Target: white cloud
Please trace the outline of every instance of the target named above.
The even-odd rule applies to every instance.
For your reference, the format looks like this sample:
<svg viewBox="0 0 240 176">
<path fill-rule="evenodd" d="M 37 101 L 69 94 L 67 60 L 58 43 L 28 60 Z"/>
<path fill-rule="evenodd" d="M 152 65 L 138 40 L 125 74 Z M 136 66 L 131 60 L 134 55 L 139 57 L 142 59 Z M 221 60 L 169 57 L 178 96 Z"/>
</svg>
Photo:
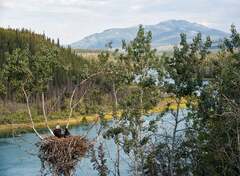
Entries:
<svg viewBox="0 0 240 176">
<path fill-rule="evenodd" d="M 56 0 L 0 0 L 0 26 L 24 27 L 33 29 L 34 31 L 41 32 L 45 31 L 48 36 L 55 38 L 61 38 L 64 43 L 70 43 L 90 34 L 101 31 L 107 28 L 132 26 L 139 24 L 152 24 L 169 19 L 184 19 L 224 30 L 228 29 L 231 23 L 234 23 L 239 26 L 240 10 L 239 12 L 240 0 L 194 0 L 196 1 L 188 0 L 130 0 Z"/>
</svg>

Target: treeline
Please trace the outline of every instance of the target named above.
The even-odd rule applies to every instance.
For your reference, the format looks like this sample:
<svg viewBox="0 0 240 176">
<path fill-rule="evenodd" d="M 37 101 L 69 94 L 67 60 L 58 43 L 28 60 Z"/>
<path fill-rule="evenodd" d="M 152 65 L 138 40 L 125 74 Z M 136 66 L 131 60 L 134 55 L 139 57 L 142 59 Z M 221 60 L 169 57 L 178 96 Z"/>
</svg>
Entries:
<svg viewBox="0 0 240 176">
<path fill-rule="evenodd" d="M 58 39 L 56 44 L 55 41 L 50 38 L 46 37 L 45 34 L 37 34 L 29 30 L 22 28 L 24 29 L 14 29 L 8 28 L 10 29 L 0 28 L 0 41 L 1 39 L 0 48 L 0 57 L 1 63 L 3 62 L 5 57 L 5 53 L 7 52 L 11 54 L 16 48 L 25 49 L 25 48 L 29 48 L 29 50 L 33 55 L 39 48 L 39 44 L 42 43 L 50 47 L 55 45 L 59 47 L 60 47 L 59 41 Z"/>
<path fill-rule="evenodd" d="M 0 69 L 3 70 L 3 67 L 6 62 L 7 57 L 13 54 L 16 49 L 24 50 L 28 50 L 28 54 L 29 54 L 33 57 L 41 50 L 43 46 L 51 50 L 55 50 L 57 53 L 55 58 L 58 63 L 59 67 L 54 70 L 54 74 L 50 83 L 51 91 L 47 92 L 49 97 L 57 97 L 61 95 L 59 94 L 64 94 L 62 89 L 68 89 L 68 90 L 72 89 L 74 82 L 80 79 L 79 76 L 84 69 L 89 65 L 89 61 L 80 56 L 77 55 L 70 47 L 66 48 L 60 46 L 59 40 L 55 41 L 52 39 L 45 36 L 45 34 L 37 34 L 29 30 L 25 29 L 8 29 L 0 28 Z M 10 101 L 17 102 L 17 95 L 14 89 L 12 89 L 6 85 L 6 92 L 3 94 L 1 94 L 1 99 L 5 102 Z M 40 104 L 38 94 L 32 97 L 32 101 L 38 104 Z"/>
</svg>

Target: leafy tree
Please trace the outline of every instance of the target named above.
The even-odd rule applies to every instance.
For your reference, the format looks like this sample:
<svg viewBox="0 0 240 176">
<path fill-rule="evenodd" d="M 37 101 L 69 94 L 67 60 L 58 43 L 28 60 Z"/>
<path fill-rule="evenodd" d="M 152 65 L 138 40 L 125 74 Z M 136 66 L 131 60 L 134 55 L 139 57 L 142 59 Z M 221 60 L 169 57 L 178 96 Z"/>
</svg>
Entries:
<svg viewBox="0 0 240 176">
<path fill-rule="evenodd" d="M 27 105 L 29 116 L 32 123 L 32 127 L 39 137 L 40 136 L 37 132 L 34 126 L 34 122 L 33 121 L 31 112 L 29 99 L 31 95 L 34 92 L 42 93 L 42 101 L 43 113 L 45 120 L 46 125 L 51 132 L 52 132 L 47 123 L 47 119 L 45 109 L 44 97 L 44 93 L 48 88 L 49 82 L 53 76 L 54 69 L 57 65 L 56 59 L 57 55 L 57 51 L 53 48 L 49 48 L 43 45 L 39 51 L 34 56 L 30 53 L 28 49 L 20 50 L 22 49 L 17 49 L 12 52 L 14 53 L 7 56 L 6 62 L 4 66 L 4 77 L 6 78 L 5 83 L 7 84 L 18 92 L 23 94 L 25 98 Z"/>
<path fill-rule="evenodd" d="M 211 41 L 209 37 L 203 43 L 200 32 L 193 40 L 194 41 L 190 44 L 187 43 L 187 38 L 185 34 L 181 34 L 181 38 L 180 47 L 175 47 L 174 52 L 172 57 L 166 57 L 166 61 L 167 77 L 171 81 L 166 82 L 167 90 L 168 92 L 172 93 L 179 99 L 182 97 L 189 96 L 191 95 L 201 88 L 203 83 L 203 76 L 202 71 L 203 71 L 201 66 L 204 60 L 209 52 L 208 50 L 211 45 Z"/>
<path fill-rule="evenodd" d="M 44 45 L 43 44 L 33 57 L 30 64 L 31 64 L 30 68 L 32 72 L 34 80 L 34 87 L 36 92 L 41 92 L 39 93 L 45 92 L 47 91 L 50 81 L 54 80 L 53 79 L 54 74 L 56 70 L 59 66 L 58 60 L 58 49 L 55 47 L 49 48 L 48 46 Z"/>
<path fill-rule="evenodd" d="M 32 126 L 33 129 L 40 139 L 41 138 L 42 138 L 35 128 L 34 124 L 30 107 L 29 97 L 33 88 L 33 75 L 30 69 L 30 60 L 32 59 L 28 49 L 23 50 L 17 49 L 13 51 L 13 54 L 7 56 L 5 65 L 4 66 L 3 74 L 5 79 L 5 83 L 10 85 L 14 90 L 15 88 L 19 94 L 21 91 L 25 98 L 28 110 L 29 116 Z"/>
<path fill-rule="evenodd" d="M 45 108 L 45 94 L 49 88 L 49 84 L 52 80 L 54 75 L 54 73 L 59 65 L 57 60 L 58 52 L 57 48 L 54 47 L 50 48 L 44 45 L 43 44 L 33 57 L 33 60 L 31 60 L 31 64 L 30 68 L 33 75 L 33 80 L 34 90 L 39 93 L 41 93 L 42 99 L 42 105 L 43 115 L 45 120 L 45 124 L 51 133 L 53 134 L 53 133 L 48 124 L 47 116 Z"/>
<path fill-rule="evenodd" d="M 222 50 L 218 54 L 218 59 L 214 63 L 215 72 L 214 76 L 204 88 L 201 94 L 197 109 L 193 111 L 195 131 L 191 133 L 189 145 L 192 149 L 193 166 L 193 170 L 196 175 L 240 175 L 240 167 L 239 159 L 240 155 L 239 150 L 240 143 L 239 142 L 239 118 L 240 88 L 239 90 L 240 81 L 239 72 L 240 56 L 239 50 L 240 36 L 233 25 L 231 28 L 231 34 L 230 38 L 225 40 L 222 46 Z"/>
<path fill-rule="evenodd" d="M 172 97 L 175 101 L 176 105 L 176 110 L 170 110 L 169 108 L 171 104 L 170 102 L 166 110 L 167 114 L 169 111 L 173 120 L 168 119 L 172 124 L 171 131 L 169 128 L 168 130 L 157 148 L 158 150 L 161 149 L 159 156 L 160 161 L 164 167 L 161 171 L 162 173 L 166 173 L 171 176 L 176 175 L 188 174 L 190 172 L 186 171 L 183 171 L 187 169 L 187 160 L 179 156 L 182 152 L 182 143 L 183 141 L 185 128 L 189 127 L 192 125 L 186 122 L 190 121 L 187 119 L 188 113 L 182 112 L 181 108 L 181 104 L 183 100 L 187 100 L 188 109 L 191 111 L 195 104 L 199 91 L 201 91 L 203 84 L 203 71 L 202 64 L 206 58 L 206 57 L 209 52 L 208 50 L 211 45 L 211 41 L 209 37 L 203 42 L 200 32 L 193 40 L 190 44 L 187 41 L 187 37 L 185 34 L 181 34 L 181 39 L 179 47 L 174 47 L 173 55 L 169 56 L 165 55 L 166 65 L 166 77 L 165 86 L 166 90 Z M 183 125 L 185 121 L 186 125 Z"/>
<path fill-rule="evenodd" d="M 93 148 L 91 152 L 92 157 L 91 155 L 91 161 L 93 165 L 94 169 L 98 171 L 98 175 L 101 176 L 107 176 L 109 174 L 109 170 L 106 164 L 107 161 L 105 157 L 105 153 L 104 150 L 103 145 L 101 142 L 98 148 L 98 154 L 96 157 L 96 152 Z"/>
<path fill-rule="evenodd" d="M 151 48 L 151 32 L 145 33 L 145 32 L 142 26 L 140 26 L 136 38 L 128 44 L 123 41 L 123 48 L 125 52 L 121 53 L 119 57 L 120 62 L 123 66 L 125 72 L 126 73 L 122 75 L 125 81 L 120 81 L 127 83 L 131 88 L 128 95 L 119 102 L 119 108 L 122 113 L 119 121 L 109 128 L 105 135 L 105 137 L 113 138 L 116 144 L 121 146 L 124 152 L 128 155 L 131 160 L 132 171 L 133 175 L 144 175 L 144 164 L 146 159 L 145 156 L 149 140 L 151 139 L 150 135 L 154 132 L 154 128 L 150 128 L 156 124 L 152 121 L 150 122 L 146 122 L 143 117 L 145 113 L 155 105 L 156 105 L 159 92 L 156 85 L 151 76 L 146 73 L 155 66 L 154 63 L 156 63 L 160 60 L 156 54 L 156 50 Z"/>
<path fill-rule="evenodd" d="M 43 50 L 58 50 L 58 53 L 55 59 L 59 62 L 62 67 L 55 68 L 54 73 L 52 77 L 50 82 L 51 90 L 48 91 L 48 95 L 51 96 L 52 100 L 60 97 L 64 100 L 65 96 L 61 96 L 66 94 L 68 90 L 72 88 L 75 81 L 79 79 L 84 71 L 82 68 L 84 66 L 89 65 L 89 61 L 77 55 L 70 47 L 64 48 L 54 43 L 47 37 L 43 34 L 38 34 L 26 29 L 15 29 L 7 28 L 9 29 L 0 28 L 0 69 L 3 70 L 7 58 L 9 54 L 13 54 L 13 51 L 17 49 L 24 50 L 27 48 L 30 55 L 35 56 L 40 54 L 43 55 Z M 6 92 L 6 96 L 3 95 L 4 101 L 9 101 L 11 102 L 16 101 L 15 99 L 17 92 L 13 91 L 10 86 L 6 86 L 4 92 Z M 37 95 L 33 95 L 31 99 L 33 103 L 38 105 L 40 103 Z M 55 106 L 54 110 L 57 110 L 65 104 L 61 101 L 62 102 Z M 35 59 L 32 57 L 31 65 Z M 45 47 L 45 49 L 42 48 Z"/>
<path fill-rule="evenodd" d="M 33 88 L 33 75 L 30 69 L 30 61 L 32 58 L 32 57 L 28 49 L 20 50 L 22 49 L 17 49 L 13 51 L 13 54 L 8 54 L 6 61 L 4 66 L 3 75 L 5 79 L 5 84 L 9 84 L 10 85 L 12 89 L 16 89 L 18 92 L 23 90 L 21 89 L 23 89 L 27 91 L 31 91 Z"/>
<path fill-rule="evenodd" d="M 4 79 L 3 76 L 3 72 L 4 71 L 0 70 L 0 95 L 5 95 L 6 93 L 6 87 L 4 86 L 3 79 Z"/>
</svg>

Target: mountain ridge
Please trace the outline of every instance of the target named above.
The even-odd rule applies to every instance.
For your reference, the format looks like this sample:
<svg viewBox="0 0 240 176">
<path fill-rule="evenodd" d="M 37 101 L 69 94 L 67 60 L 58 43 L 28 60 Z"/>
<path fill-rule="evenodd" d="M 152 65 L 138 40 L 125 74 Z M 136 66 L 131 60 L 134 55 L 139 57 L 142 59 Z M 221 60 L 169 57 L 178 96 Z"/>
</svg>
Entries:
<svg viewBox="0 0 240 176">
<path fill-rule="evenodd" d="M 201 32 L 203 37 L 210 36 L 214 42 L 218 42 L 221 39 L 228 36 L 229 34 L 220 30 L 208 27 L 201 24 L 191 22 L 184 20 L 169 20 L 161 22 L 154 25 L 143 25 L 146 31 L 151 31 L 153 37 L 152 42 L 152 46 L 159 49 L 159 48 L 176 45 L 180 42 L 180 33 L 186 33 L 189 42 L 193 37 L 199 32 Z M 69 45 L 73 48 L 88 49 L 102 49 L 106 48 L 106 43 L 112 42 L 112 48 L 120 48 L 121 46 L 122 40 L 126 40 L 127 42 L 133 39 L 136 35 L 139 26 L 131 26 L 133 27 L 121 28 L 113 28 L 107 29 L 101 32 L 92 34 L 87 36 L 80 40 Z"/>
</svg>

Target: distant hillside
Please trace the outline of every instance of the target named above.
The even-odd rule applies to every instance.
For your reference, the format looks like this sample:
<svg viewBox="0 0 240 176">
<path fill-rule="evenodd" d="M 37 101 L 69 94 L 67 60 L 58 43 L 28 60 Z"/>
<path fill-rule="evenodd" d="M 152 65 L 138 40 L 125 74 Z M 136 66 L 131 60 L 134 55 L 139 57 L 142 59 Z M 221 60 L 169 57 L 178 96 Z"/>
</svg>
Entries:
<svg viewBox="0 0 240 176">
<path fill-rule="evenodd" d="M 170 47 L 179 43 L 180 39 L 180 33 L 186 33 L 189 41 L 200 31 L 204 37 L 209 36 L 216 42 L 221 39 L 227 36 L 229 34 L 222 31 L 210 28 L 200 24 L 194 23 L 189 22 L 184 20 L 170 20 L 168 21 L 161 22 L 155 25 L 144 25 L 146 31 L 151 31 L 153 35 L 153 39 L 152 41 L 153 47 L 162 49 L 166 49 Z M 82 39 L 82 40 L 72 43 L 71 47 L 75 48 L 88 49 L 103 49 L 107 43 L 112 42 L 113 48 L 117 48 L 121 47 L 122 40 L 130 41 L 135 37 L 137 32 L 138 26 L 126 28 L 114 28 L 106 30 L 100 33 L 93 34 Z"/>
</svg>

